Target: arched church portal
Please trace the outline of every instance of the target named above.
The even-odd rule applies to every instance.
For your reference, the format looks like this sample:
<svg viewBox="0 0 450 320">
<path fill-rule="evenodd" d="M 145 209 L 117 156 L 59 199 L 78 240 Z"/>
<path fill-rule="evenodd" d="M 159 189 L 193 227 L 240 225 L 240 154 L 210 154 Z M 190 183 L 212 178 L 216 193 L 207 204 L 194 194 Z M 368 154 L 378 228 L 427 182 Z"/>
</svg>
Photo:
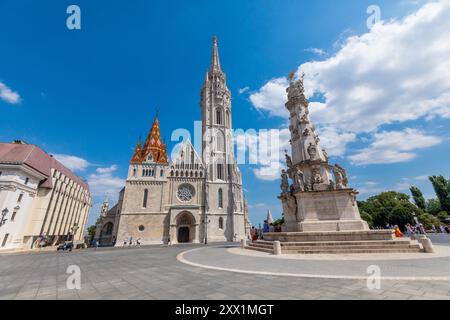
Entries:
<svg viewBox="0 0 450 320">
<path fill-rule="evenodd" d="M 193 215 L 189 212 L 183 212 L 178 215 L 176 222 L 177 234 L 177 242 L 180 243 L 188 243 L 193 242 L 193 239 L 195 239 L 195 219 Z"/>
</svg>

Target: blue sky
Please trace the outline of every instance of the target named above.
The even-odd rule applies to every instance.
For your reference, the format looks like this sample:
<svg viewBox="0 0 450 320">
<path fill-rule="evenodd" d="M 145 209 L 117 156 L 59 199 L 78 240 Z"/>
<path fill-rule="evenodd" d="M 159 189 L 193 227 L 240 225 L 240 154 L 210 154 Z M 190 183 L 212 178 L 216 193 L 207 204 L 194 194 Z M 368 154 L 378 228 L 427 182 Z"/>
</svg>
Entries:
<svg viewBox="0 0 450 320">
<path fill-rule="evenodd" d="M 450 178 L 449 157 L 450 82 L 448 84 L 450 48 L 447 34 L 438 30 L 448 30 L 448 1 L 438 1 L 430 5 L 425 1 L 377 1 L 382 21 L 370 31 L 367 26 L 367 9 L 374 1 L 263 1 L 257 0 L 235 1 L 97 1 L 3 0 L 0 4 L 0 141 L 6 142 L 19 138 L 57 155 L 91 184 L 95 204 L 91 213 L 90 224 L 98 217 L 99 204 L 107 192 L 113 199 L 126 177 L 127 166 L 138 137 L 146 135 L 158 108 L 163 137 L 167 136 L 169 150 L 177 143 L 169 140 L 172 131 L 178 128 L 193 130 L 194 120 L 200 120 L 199 96 L 202 83 L 210 62 L 212 35 L 218 35 L 221 63 L 228 77 L 228 85 L 232 93 L 233 127 L 245 129 L 286 129 L 287 119 L 283 112 L 284 77 L 293 69 L 307 72 L 305 85 L 311 94 L 311 113 L 333 162 L 338 162 L 349 171 L 350 184 L 361 191 L 360 200 L 384 190 L 406 191 L 411 183 L 420 186 L 427 197 L 435 196 L 425 176 L 440 173 Z M 279 192 L 279 179 L 261 176 L 260 166 L 241 165 L 252 222 L 260 223 L 269 208 L 276 217 L 282 213 L 276 196 Z M 66 9 L 71 3 L 81 7 L 81 30 L 68 30 Z"/>
</svg>

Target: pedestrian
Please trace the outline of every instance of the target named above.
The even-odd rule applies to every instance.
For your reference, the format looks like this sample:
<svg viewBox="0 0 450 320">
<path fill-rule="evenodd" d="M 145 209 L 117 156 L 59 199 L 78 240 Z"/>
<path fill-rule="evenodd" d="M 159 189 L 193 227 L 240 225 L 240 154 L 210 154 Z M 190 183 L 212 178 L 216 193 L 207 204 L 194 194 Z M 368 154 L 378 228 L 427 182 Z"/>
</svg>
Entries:
<svg viewBox="0 0 450 320">
<path fill-rule="evenodd" d="M 132 236 L 130 236 L 129 239 L 129 246 L 132 246 L 133 240 Z"/>
<path fill-rule="evenodd" d="M 98 246 L 98 241 L 95 239 L 94 238 L 93 243 L 94 250 L 97 250 Z"/>
<path fill-rule="evenodd" d="M 270 231 L 270 228 L 268 223 L 267 220 L 264 220 L 263 228 L 263 232 L 266 233 Z"/>
<path fill-rule="evenodd" d="M 403 237 L 403 234 L 399 228 L 398 225 L 395 225 L 394 228 L 394 232 L 396 237 L 401 238 L 399 237 Z"/>
<path fill-rule="evenodd" d="M 141 244 L 141 238 L 139 238 L 136 240 L 136 244 L 139 248 Z"/>
<path fill-rule="evenodd" d="M 410 239 L 415 240 L 413 239 L 414 237 L 414 233 L 412 227 L 410 223 L 407 223 L 405 226 L 406 231 L 407 235 L 407 237 L 412 238 Z"/>
<path fill-rule="evenodd" d="M 441 233 L 445 234 L 446 232 L 445 228 L 442 224 L 440 227 L 440 229 Z"/>
<path fill-rule="evenodd" d="M 114 235 L 113 237 L 112 240 L 113 238 L 112 242 L 112 246 L 115 247 L 116 243 L 116 238 Z"/>
<path fill-rule="evenodd" d="M 125 238 L 123 243 L 123 247 L 125 247 L 127 244 L 127 240 L 129 239 Z"/>
</svg>

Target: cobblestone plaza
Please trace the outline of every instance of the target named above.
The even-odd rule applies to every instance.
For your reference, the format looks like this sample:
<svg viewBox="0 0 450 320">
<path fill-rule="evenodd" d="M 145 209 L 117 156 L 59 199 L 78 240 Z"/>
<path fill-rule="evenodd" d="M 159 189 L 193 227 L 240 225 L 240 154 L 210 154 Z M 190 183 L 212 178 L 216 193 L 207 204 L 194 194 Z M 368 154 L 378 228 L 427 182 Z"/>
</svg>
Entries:
<svg viewBox="0 0 450 320">
<path fill-rule="evenodd" d="M 244 299 L 248 300 L 271 299 L 315 300 L 324 299 L 450 299 L 450 257 L 444 255 L 431 258 L 374 261 L 367 257 L 354 261 L 347 260 L 287 259 L 277 260 L 267 257 L 247 256 L 234 254 L 229 244 L 209 246 L 189 244 L 167 247 L 157 246 L 139 247 L 88 249 L 69 252 L 45 252 L 39 253 L 2 255 L 0 266 L 0 300 L 21 299 L 84 299 L 198 299 L 202 300 L 225 299 Z M 380 265 L 381 272 L 381 289 L 368 290 L 365 270 L 368 265 Z M 67 280 L 70 276 L 66 269 L 72 265 L 80 266 L 81 290 L 68 289 Z M 450 237 L 440 236 L 433 239 L 440 248 L 450 249 Z"/>
</svg>

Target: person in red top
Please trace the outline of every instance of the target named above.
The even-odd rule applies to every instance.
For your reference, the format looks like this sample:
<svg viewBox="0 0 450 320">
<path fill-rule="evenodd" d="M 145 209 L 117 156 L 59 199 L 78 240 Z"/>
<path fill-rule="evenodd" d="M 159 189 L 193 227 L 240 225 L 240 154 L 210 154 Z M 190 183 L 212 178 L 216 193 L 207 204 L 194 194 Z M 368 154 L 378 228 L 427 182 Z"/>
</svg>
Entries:
<svg viewBox="0 0 450 320">
<path fill-rule="evenodd" d="M 403 235 L 403 234 L 399 228 L 397 224 L 394 228 L 395 236 L 399 238 L 404 236 Z"/>
</svg>

